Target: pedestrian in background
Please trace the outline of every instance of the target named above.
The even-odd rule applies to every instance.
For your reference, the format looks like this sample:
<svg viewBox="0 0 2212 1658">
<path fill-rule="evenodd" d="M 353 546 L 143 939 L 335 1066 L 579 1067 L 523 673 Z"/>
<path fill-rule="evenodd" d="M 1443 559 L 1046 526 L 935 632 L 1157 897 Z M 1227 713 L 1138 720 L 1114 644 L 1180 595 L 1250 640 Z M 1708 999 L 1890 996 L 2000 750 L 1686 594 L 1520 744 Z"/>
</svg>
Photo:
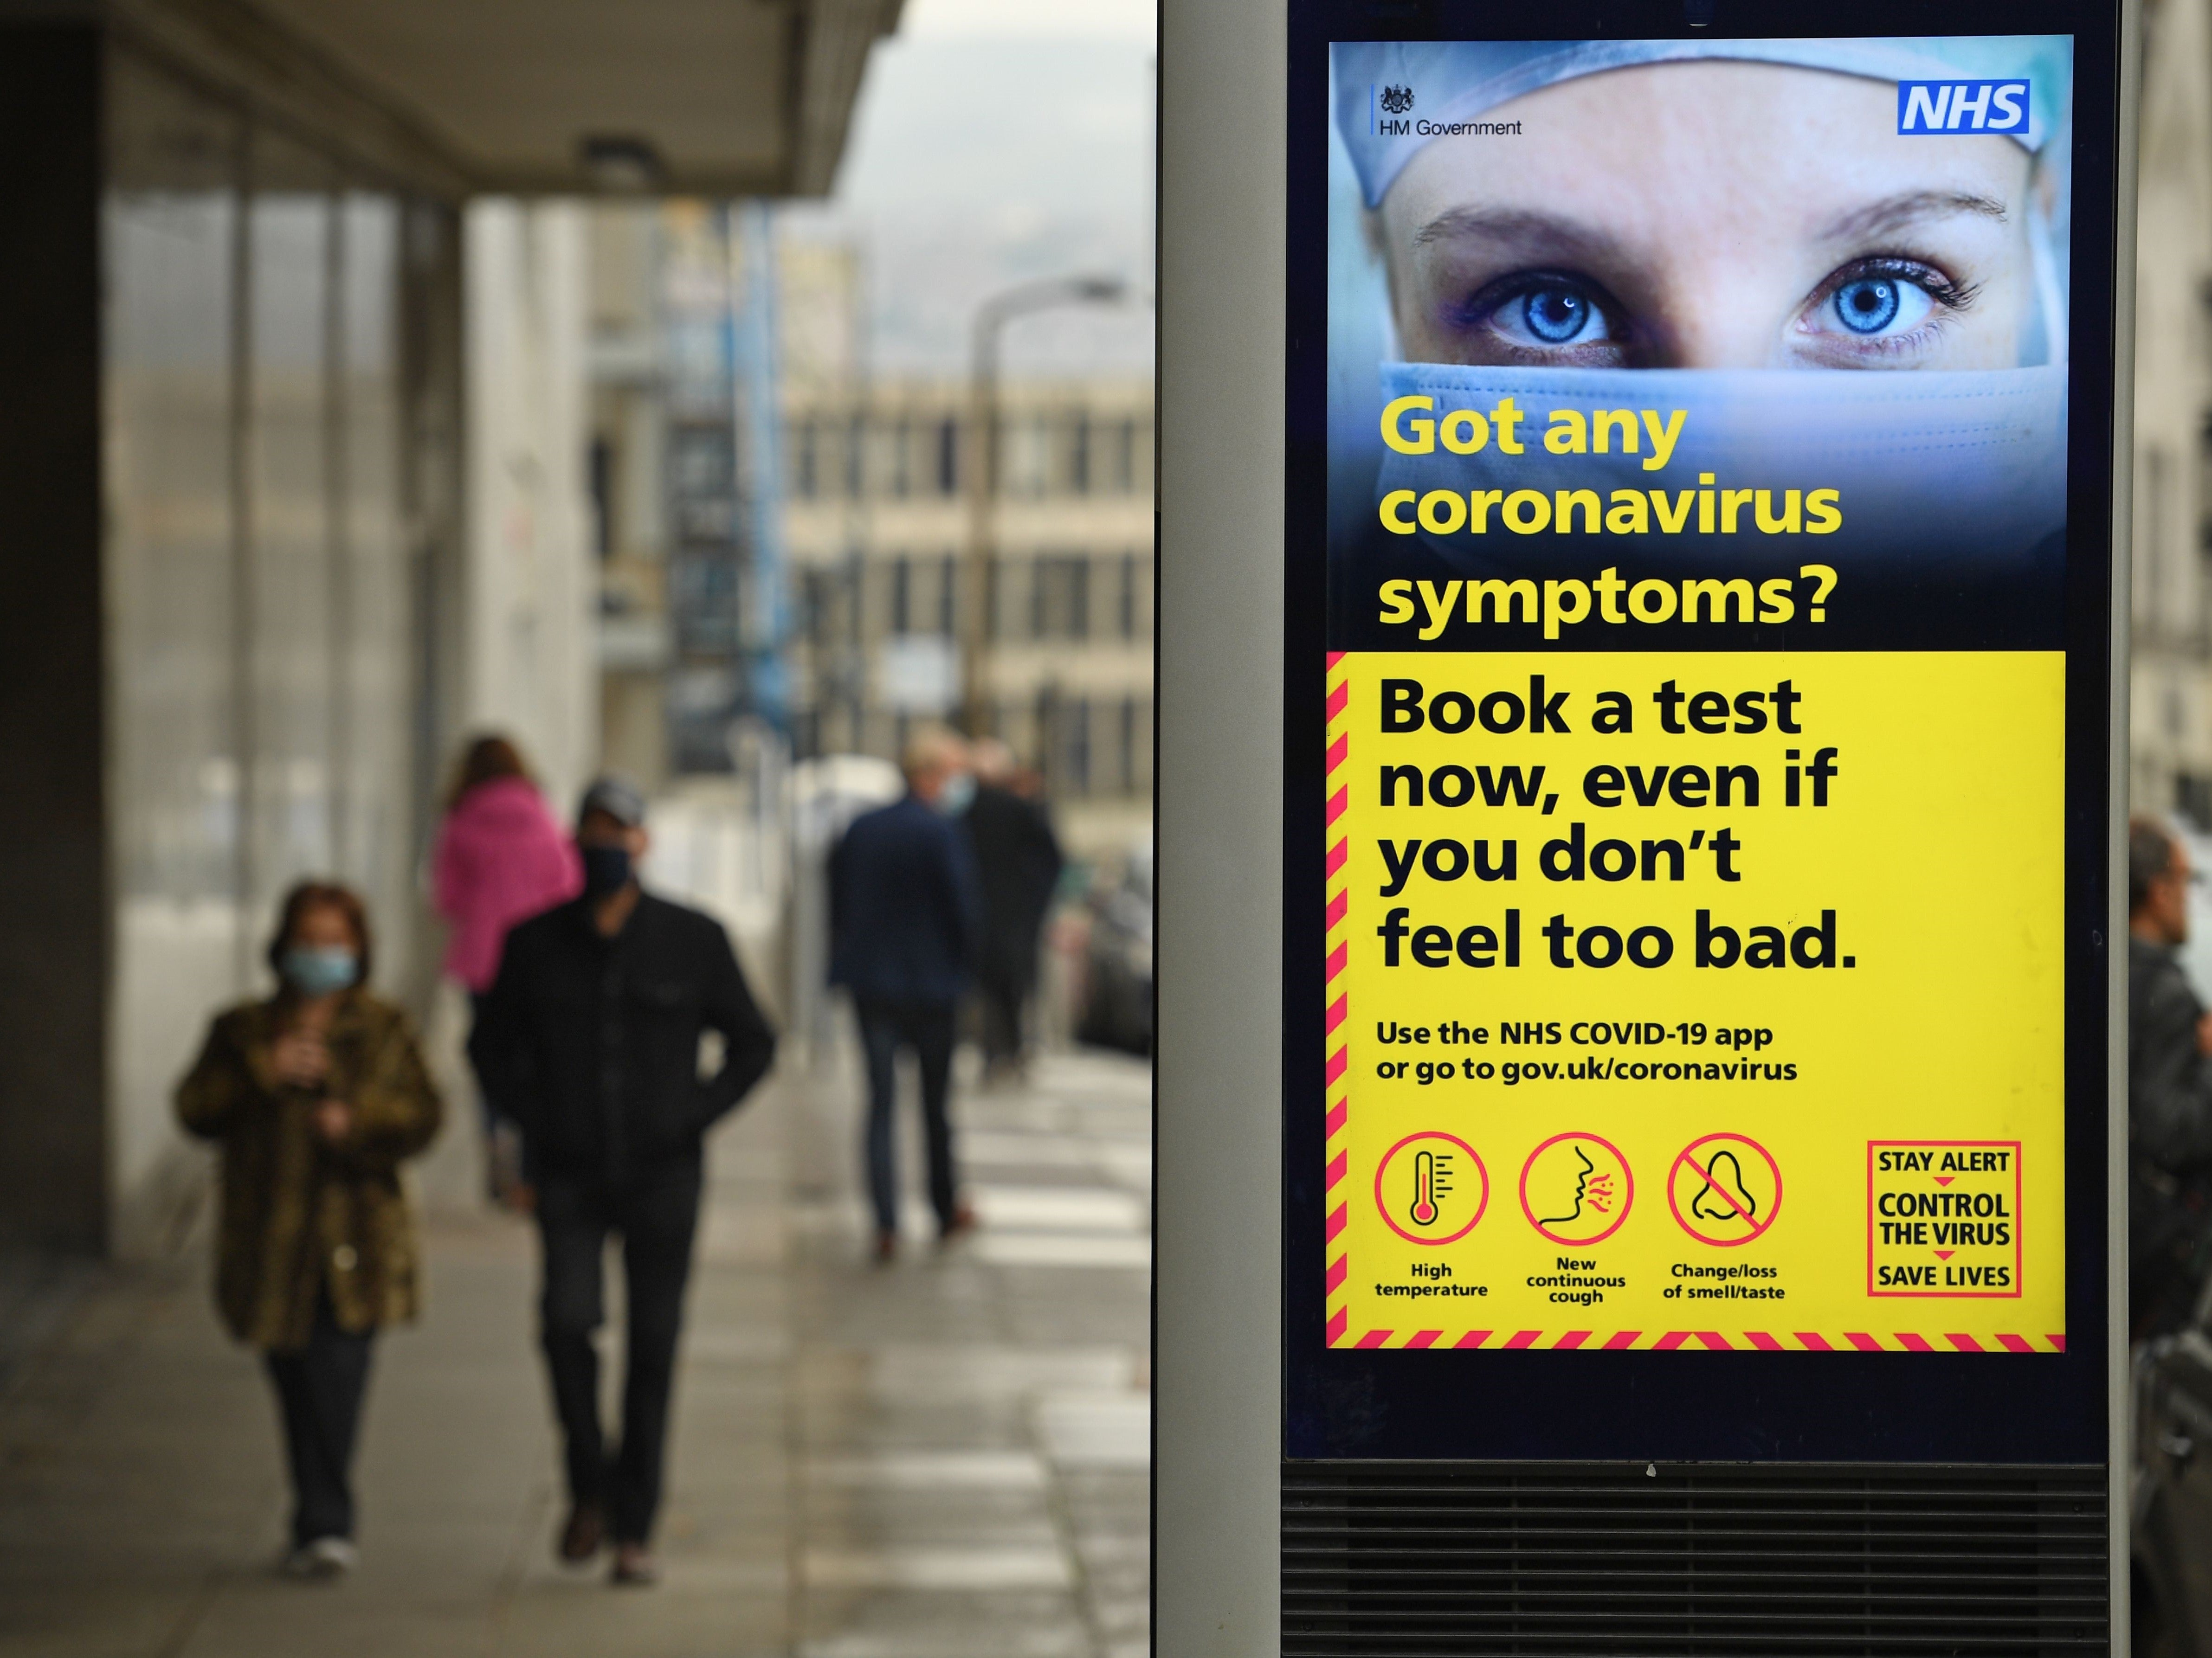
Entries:
<svg viewBox="0 0 2212 1658">
<path fill-rule="evenodd" d="M 869 1092 L 864 1157 L 876 1225 L 875 1257 L 888 1261 L 896 1252 L 898 1198 L 894 1133 L 898 1050 L 911 1048 L 920 1068 L 930 1194 L 943 1242 L 973 1227 L 973 1214 L 958 1197 L 948 1096 L 957 1005 L 970 981 L 981 928 L 981 906 L 968 839 L 953 820 L 969 793 L 965 755 L 957 738 L 939 727 L 916 733 L 905 756 L 906 794 L 898 801 L 855 818 L 833 852 L 830 868 L 831 983 L 843 986 L 854 999 L 866 1060 Z"/>
<path fill-rule="evenodd" d="M 642 799 L 625 783 L 602 778 L 585 793 L 579 812 L 582 895 L 514 927 L 471 1039 L 471 1055 L 496 1102 L 520 1123 L 542 1245 L 541 1338 L 563 1440 L 570 1509 L 556 1545 L 564 1563 L 585 1564 L 612 1537 L 616 1583 L 649 1584 L 658 1575 L 648 1546 L 662 1491 L 670 1400 L 702 1186 L 702 1137 L 768 1071 L 775 1041 L 753 1000 L 723 926 L 707 915 L 642 891 L 635 866 L 648 845 Z M 603 1253 L 610 1233 L 622 1238 L 627 1346 L 619 1449 L 610 1459 L 601 1422 L 596 1333 L 603 1321 Z M 722 1036 L 721 1065 L 710 1078 L 699 1076 L 702 1033 L 710 1029 Z"/>
<path fill-rule="evenodd" d="M 1035 986 L 1042 932 L 1065 861 L 1043 804 L 1016 791 L 1017 763 L 1006 743 L 987 738 L 971 745 L 975 793 L 963 817 L 979 879 L 984 925 L 975 971 L 982 1005 L 982 1033 L 987 1079 L 1018 1077 L 1024 1067 L 1027 1048 L 1026 1008 Z"/>
<path fill-rule="evenodd" d="M 279 1402 L 294 1497 L 288 1571 L 305 1576 L 334 1576 L 354 1565 L 356 1516 L 350 1472 L 375 1330 L 417 1314 L 415 1225 L 399 1182 L 398 1166 L 430 1143 L 442 1109 L 404 1013 L 365 989 L 372 962 L 371 931 L 361 900 L 343 886 L 307 882 L 288 895 L 266 957 L 280 983 L 275 995 L 219 1014 L 175 1099 L 182 1126 L 221 1147 L 216 1303 L 234 1337 L 263 1351 Z"/>
<path fill-rule="evenodd" d="M 507 932 L 515 923 L 573 896 L 583 884 L 579 854 L 570 838 L 549 810 L 515 744 L 503 736 L 485 733 L 471 741 L 461 758 L 432 854 L 434 907 L 452 926 L 443 971 L 466 990 L 477 1013 L 496 974 Z M 518 1147 L 479 1076 L 487 1187 L 494 1202 L 512 1203 L 523 1189 Z"/>
<path fill-rule="evenodd" d="M 2188 893 L 2195 877 L 2186 851 L 2163 825 L 2139 817 L 2130 821 L 2129 843 L 2129 970 L 2130 1327 L 2135 1339 L 2172 1332 L 2188 1319 L 2204 1278 L 2212 1194 L 2212 1020 L 2174 956 L 2189 934 Z"/>
</svg>

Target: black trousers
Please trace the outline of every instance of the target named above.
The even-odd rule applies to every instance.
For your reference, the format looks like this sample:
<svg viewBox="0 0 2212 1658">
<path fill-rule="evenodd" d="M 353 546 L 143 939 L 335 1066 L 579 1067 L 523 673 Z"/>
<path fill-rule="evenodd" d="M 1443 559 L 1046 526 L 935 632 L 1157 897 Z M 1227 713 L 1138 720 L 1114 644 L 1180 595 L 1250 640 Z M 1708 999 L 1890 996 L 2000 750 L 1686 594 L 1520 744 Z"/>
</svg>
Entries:
<svg viewBox="0 0 2212 1658">
<path fill-rule="evenodd" d="M 290 1532 L 295 1546 L 325 1538 L 351 1539 L 356 1527 L 350 1473 L 372 1351 L 373 1332 L 349 1333 L 337 1327 L 327 1296 L 319 1299 L 308 1344 L 302 1349 L 269 1351 L 264 1358 L 278 1399 L 295 1501 Z"/>
<path fill-rule="evenodd" d="M 869 1107 L 865 1140 L 866 1173 L 878 1230 L 888 1233 L 897 1230 L 898 1188 L 894 1131 L 896 1095 L 896 1054 L 902 1045 L 915 1050 L 920 1071 L 931 1200 L 941 1226 L 949 1226 L 954 1217 L 956 1200 L 952 1145 L 948 1111 L 950 1074 L 955 1041 L 956 1005 L 896 1004 L 866 1000 L 856 1003 L 868 1078 Z"/>
<path fill-rule="evenodd" d="M 702 1189 L 701 1165 L 689 1159 L 617 1185 L 556 1176 L 539 1179 L 536 1211 L 542 1245 L 541 1336 L 563 1442 L 567 1480 L 573 1502 L 602 1505 L 616 1541 L 641 1543 L 649 1538 L 661 1498 L 667 1431 L 684 1291 L 690 1272 Z M 592 1337 L 604 1321 L 603 1255 L 610 1232 L 621 1237 L 626 1297 L 627 1344 L 619 1448 L 610 1460 L 599 1412 L 599 1365 Z"/>
<path fill-rule="evenodd" d="M 993 1060 L 1019 1059 L 1025 1048 L 1024 1011 L 1030 988 L 1027 978 L 1012 962 L 988 960 L 978 974 L 977 986 L 982 1010 L 982 1046 L 986 1059 Z"/>
</svg>

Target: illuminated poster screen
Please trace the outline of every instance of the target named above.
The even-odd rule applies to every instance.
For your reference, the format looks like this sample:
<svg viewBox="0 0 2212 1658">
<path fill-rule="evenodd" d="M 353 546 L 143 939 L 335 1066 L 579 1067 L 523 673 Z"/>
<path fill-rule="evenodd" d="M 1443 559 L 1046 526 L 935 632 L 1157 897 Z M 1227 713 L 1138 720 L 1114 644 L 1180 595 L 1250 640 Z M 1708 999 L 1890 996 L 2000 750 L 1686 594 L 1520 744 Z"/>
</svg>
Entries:
<svg viewBox="0 0 2212 1658">
<path fill-rule="evenodd" d="M 1322 1329 L 1328 1349 L 1600 1352 L 1964 1355 L 2046 1363 L 2068 1348 L 2068 474 L 2074 37 L 1338 42 L 1328 50 L 1327 647 L 1324 676 Z"/>
</svg>

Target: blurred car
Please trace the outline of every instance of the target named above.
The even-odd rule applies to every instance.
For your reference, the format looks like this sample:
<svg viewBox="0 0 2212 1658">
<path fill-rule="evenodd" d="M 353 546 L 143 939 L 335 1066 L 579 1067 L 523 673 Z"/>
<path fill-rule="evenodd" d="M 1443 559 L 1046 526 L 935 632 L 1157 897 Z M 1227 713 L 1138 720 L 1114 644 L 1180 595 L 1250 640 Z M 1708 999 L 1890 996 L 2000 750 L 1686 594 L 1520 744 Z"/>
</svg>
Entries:
<svg viewBox="0 0 2212 1658">
<path fill-rule="evenodd" d="M 1074 1024 L 1078 1042 L 1143 1055 L 1152 1053 L 1153 975 L 1152 931 L 1152 849 L 1149 838 L 1131 853 L 1117 878 L 1094 890 L 1089 902 L 1090 919 L 1082 955 L 1083 968 Z"/>
</svg>

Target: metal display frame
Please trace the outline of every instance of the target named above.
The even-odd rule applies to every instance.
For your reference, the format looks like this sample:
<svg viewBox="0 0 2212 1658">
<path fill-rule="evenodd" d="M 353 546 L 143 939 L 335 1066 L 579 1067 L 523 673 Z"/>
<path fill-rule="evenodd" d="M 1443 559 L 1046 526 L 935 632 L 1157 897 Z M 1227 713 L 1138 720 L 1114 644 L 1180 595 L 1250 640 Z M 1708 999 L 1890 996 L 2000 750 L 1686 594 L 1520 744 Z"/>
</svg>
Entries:
<svg viewBox="0 0 2212 1658">
<path fill-rule="evenodd" d="M 1178 0 L 1161 5 L 1159 102 L 1158 945 L 1153 1640 L 1163 1655 L 1281 1653 L 1285 1470 L 1329 1469 L 1364 1455 L 1420 1462 L 1437 1476 L 1482 1466 L 1457 1446 L 1422 1447 L 1430 1402 L 1373 1382 L 1375 1362 L 1455 1362 L 1449 1356 L 1364 1354 L 1324 1381 L 1395 1422 L 1373 1450 L 1311 1460 L 1285 1442 L 1316 1373 L 1317 1196 L 1297 1188 L 1319 1140 L 1302 1143 L 1297 1113 L 1319 1095 L 1304 961 L 1317 918 L 1321 698 L 1317 493 L 1326 470 L 1313 296 L 1322 244 L 1310 43 L 1332 19 L 1359 13 L 1368 35 L 1511 36 L 1529 29 L 1467 21 L 1502 9 L 1437 0 Z M 2136 138 L 2139 33 L 2135 0 L 2111 9 L 2045 5 L 2019 10 L 1954 0 L 1941 8 L 1944 32 L 2011 33 L 2106 16 L 2110 128 L 2075 161 L 2106 182 L 2104 319 L 2086 341 L 2077 303 L 2073 360 L 2101 344 L 2110 407 L 2075 405 L 2074 477 L 2090 452 L 2107 469 L 2097 522 L 2110 543 L 2102 594 L 2072 593 L 2072 606 L 2105 605 L 2087 629 L 2102 641 L 2105 719 L 2069 715 L 2073 741 L 2101 739 L 2106 779 L 2101 812 L 2069 791 L 2078 838 L 2084 805 L 2103 823 L 2104 870 L 2089 878 L 2097 941 L 2069 941 L 2069 962 L 2094 958 L 2103 980 L 2104 1214 L 2069 1216 L 2069 1262 L 2101 1257 L 2105 1331 L 2083 1358 L 2102 1382 L 2101 1421 L 2057 1461 L 2085 1472 L 2101 1459 L 2106 1497 L 2112 1650 L 2127 1651 L 2129 1443 L 2126 1406 L 2124 892 Z M 1681 32 L 1679 3 L 1605 9 L 1603 33 L 1626 36 Z M 1885 3 L 1852 20 L 1854 34 L 1933 33 L 1929 9 Z M 1760 10 L 1759 33 L 1832 33 L 1792 4 Z M 1931 1442 L 1887 1467 L 1972 1466 Z M 1586 5 L 1546 15 L 1547 33 L 1576 35 Z M 1590 1455 L 1644 1470 L 1644 1453 L 1607 1444 Z M 1727 1467 L 1711 1448 L 1688 1447 L 1685 1467 Z M 1741 1355 L 1741 1361 L 1786 1366 L 1807 1356 Z M 1836 1440 L 1799 1465 L 1835 1467 Z M 1887 1363 L 1972 1363 L 1939 1355 Z"/>
</svg>

